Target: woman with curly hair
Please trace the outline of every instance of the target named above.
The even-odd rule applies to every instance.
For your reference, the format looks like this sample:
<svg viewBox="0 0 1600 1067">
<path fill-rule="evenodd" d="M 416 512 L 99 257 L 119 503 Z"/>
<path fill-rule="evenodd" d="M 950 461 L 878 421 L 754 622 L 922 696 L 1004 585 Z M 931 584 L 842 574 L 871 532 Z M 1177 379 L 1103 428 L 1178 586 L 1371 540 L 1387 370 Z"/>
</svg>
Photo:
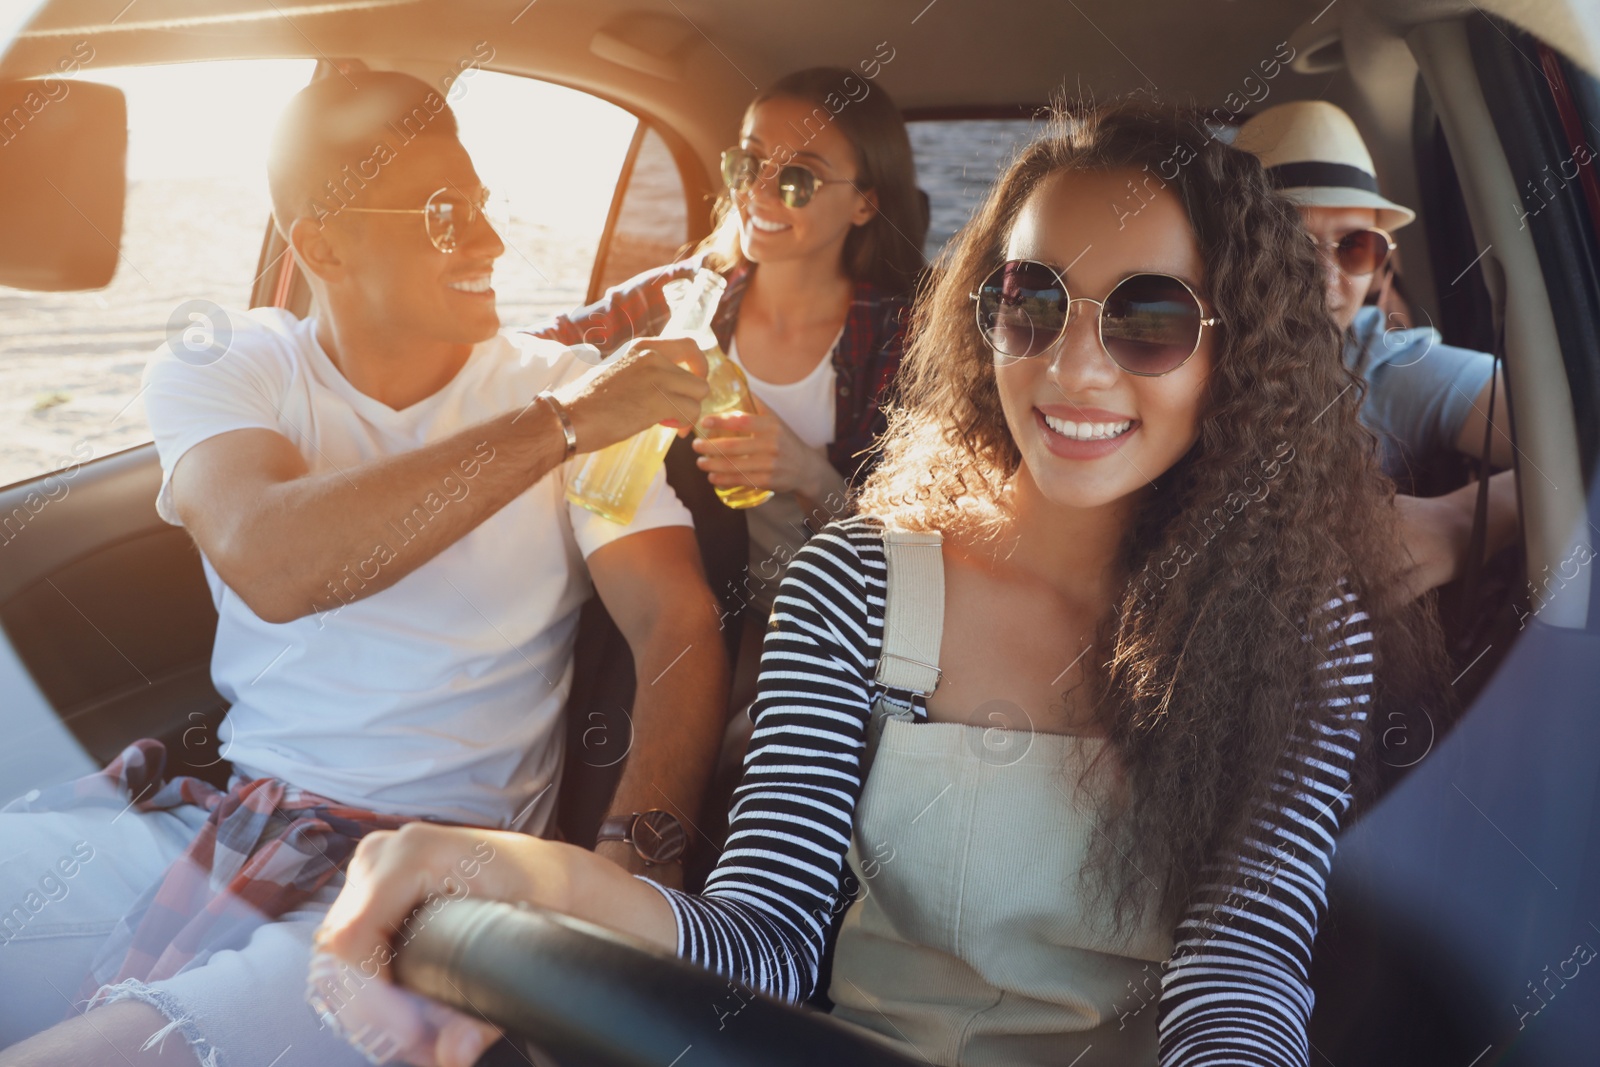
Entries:
<svg viewBox="0 0 1600 1067">
<path fill-rule="evenodd" d="M 1340 818 L 1349 810 L 1374 710 L 1435 699 L 1440 649 L 1427 603 L 1390 595 L 1400 557 L 1390 484 L 1378 470 L 1374 438 L 1357 423 L 1361 387 L 1340 362 L 1315 251 L 1253 157 L 1207 137 L 1189 112 L 1128 102 L 1062 118 L 1012 164 L 962 234 L 917 312 L 897 406 L 855 517 L 831 524 L 798 554 L 781 588 L 763 652 L 755 729 L 722 858 L 699 896 L 661 888 L 563 844 L 420 825 L 364 839 L 323 931 L 314 987 L 326 991 L 337 968 L 370 956 L 386 929 L 485 835 L 517 859 L 480 873 L 482 895 L 536 902 L 626 931 L 779 997 L 798 1002 L 826 990 L 834 1014 L 936 1064 L 1307 1064 L 1308 969 Z M 455 1016 L 417 1054 L 465 1064 L 493 1030 Z"/>
</svg>

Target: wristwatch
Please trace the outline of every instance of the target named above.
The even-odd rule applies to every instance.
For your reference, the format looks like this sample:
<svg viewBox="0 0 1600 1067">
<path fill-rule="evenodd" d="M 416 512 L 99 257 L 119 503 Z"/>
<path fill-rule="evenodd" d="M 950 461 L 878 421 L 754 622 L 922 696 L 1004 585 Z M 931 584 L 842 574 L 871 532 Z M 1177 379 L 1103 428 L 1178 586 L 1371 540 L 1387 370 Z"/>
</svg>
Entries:
<svg viewBox="0 0 1600 1067">
<path fill-rule="evenodd" d="M 651 809 L 646 811 L 607 817 L 601 825 L 596 842 L 617 841 L 631 844 L 647 865 L 662 865 L 679 861 L 687 848 L 687 836 L 681 823 L 673 814 L 662 809 Z"/>
</svg>

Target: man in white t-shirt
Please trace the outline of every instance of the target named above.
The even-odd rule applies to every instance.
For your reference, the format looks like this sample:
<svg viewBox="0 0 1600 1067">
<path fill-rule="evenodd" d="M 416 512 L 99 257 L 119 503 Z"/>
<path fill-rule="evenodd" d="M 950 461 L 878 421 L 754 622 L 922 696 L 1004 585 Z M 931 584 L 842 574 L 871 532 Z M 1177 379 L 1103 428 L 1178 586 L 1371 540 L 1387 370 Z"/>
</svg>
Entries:
<svg viewBox="0 0 1600 1067">
<path fill-rule="evenodd" d="M 303 321 L 278 308 L 224 316 L 208 338 L 174 338 L 149 363 L 143 395 L 163 468 L 158 514 L 189 530 L 200 550 L 219 616 L 211 674 L 231 706 L 220 737 L 236 772 L 227 795 L 167 801 L 128 795 L 125 808 L 59 810 L 29 794 L 0 816 L 0 901 L 27 891 L 38 868 L 82 840 L 70 893 L 0 949 L 0 1047 L 34 1033 L 0 1063 L 344 1064 L 363 1061 L 302 999 L 311 933 L 338 886 L 333 856 L 318 874 L 334 880 L 306 891 L 318 853 L 406 817 L 549 834 L 559 779 L 579 607 L 597 591 L 632 648 L 638 681 L 630 750 L 612 816 L 660 809 L 690 832 L 720 739 L 728 675 L 715 600 L 705 583 L 689 515 L 658 471 L 633 523 L 621 527 L 564 500 L 565 482 L 583 456 L 663 421 L 685 432 L 705 393 L 704 363 L 692 341 L 647 341 L 595 368 L 574 348 L 501 330 L 489 277 L 505 246 L 482 212 L 483 190 L 442 98 L 404 74 L 364 72 L 328 77 L 298 94 L 277 129 L 269 171 L 276 217 L 313 292 L 317 314 Z M 196 941 L 174 887 L 219 891 L 219 882 L 268 920 Z M 677 865 L 645 865 L 645 846 L 613 840 L 598 850 L 629 870 L 679 884 Z M 91 1010 L 44 1032 L 80 988 L 97 989 Z M 210 870 L 184 878 L 199 840 Z M 161 941 L 160 921 L 182 930 Z"/>
</svg>

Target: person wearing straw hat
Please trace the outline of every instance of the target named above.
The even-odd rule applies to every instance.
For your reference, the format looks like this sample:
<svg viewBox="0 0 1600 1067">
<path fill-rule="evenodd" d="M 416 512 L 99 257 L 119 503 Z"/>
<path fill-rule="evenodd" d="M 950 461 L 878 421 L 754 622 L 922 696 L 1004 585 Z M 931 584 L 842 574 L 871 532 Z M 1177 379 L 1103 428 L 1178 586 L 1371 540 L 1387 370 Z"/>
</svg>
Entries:
<svg viewBox="0 0 1600 1067">
<path fill-rule="evenodd" d="M 1492 387 L 1498 391 L 1490 463 L 1497 468 L 1511 467 L 1512 455 L 1503 378 L 1497 378 L 1491 354 L 1444 344 L 1437 329 L 1386 325 L 1384 308 L 1364 302 L 1376 281 L 1381 295 L 1392 279 L 1393 232 L 1413 221 L 1416 212 L 1381 195 L 1369 151 L 1349 114 L 1327 101 L 1296 101 L 1269 107 L 1243 124 L 1233 144 L 1256 154 L 1286 198 L 1296 205 L 1308 232 L 1323 253 L 1328 310 L 1344 334 L 1343 356 L 1347 366 L 1367 383 L 1361 420 L 1380 437 L 1382 467 L 1403 489 L 1410 487 L 1415 467 L 1452 451 L 1481 456 Z M 1471 484 L 1442 497 L 1399 496 L 1406 544 L 1417 563 L 1410 589 L 1417 594 L 1457 578 L 1465 562 L 1478 486 Z M 1491 476 L 1487 543 L 1490 554 L 1515 542 L 1520 532 L 1512 471 Z"/>
</svg>

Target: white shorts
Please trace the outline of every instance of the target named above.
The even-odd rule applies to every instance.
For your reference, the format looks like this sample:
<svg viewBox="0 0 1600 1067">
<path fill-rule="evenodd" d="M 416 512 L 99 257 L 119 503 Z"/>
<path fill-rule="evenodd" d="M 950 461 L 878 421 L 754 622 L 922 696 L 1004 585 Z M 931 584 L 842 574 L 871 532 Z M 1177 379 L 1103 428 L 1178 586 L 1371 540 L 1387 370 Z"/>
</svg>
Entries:
<svg viewBox="0 0 1600 1067">
<path fill-rule="evenodd" d="M 73 1001 L 98 949 L 126 910 L 183 852 L 206 821 L 207 811 L 195 805 L 148 813 L 91 806 L 59 811 L 18 811 L 34 793 L 0 810 L 0 1048 L 8 1047 L 81 1011 Z M 198 966 L 163 981 L 122 983 L 102 1000 L 136 999 L 155 1006 L 170 1022 L 163 1039 L 187 1040 L 203 1067 L 357 1067 L 367 1060 L 321 1022 L 304 1000 L 312 934 L 338 891 L 335 883 L 302 908 L 256 928 L 239 948 L 216 952 Z"/>
</svg>

